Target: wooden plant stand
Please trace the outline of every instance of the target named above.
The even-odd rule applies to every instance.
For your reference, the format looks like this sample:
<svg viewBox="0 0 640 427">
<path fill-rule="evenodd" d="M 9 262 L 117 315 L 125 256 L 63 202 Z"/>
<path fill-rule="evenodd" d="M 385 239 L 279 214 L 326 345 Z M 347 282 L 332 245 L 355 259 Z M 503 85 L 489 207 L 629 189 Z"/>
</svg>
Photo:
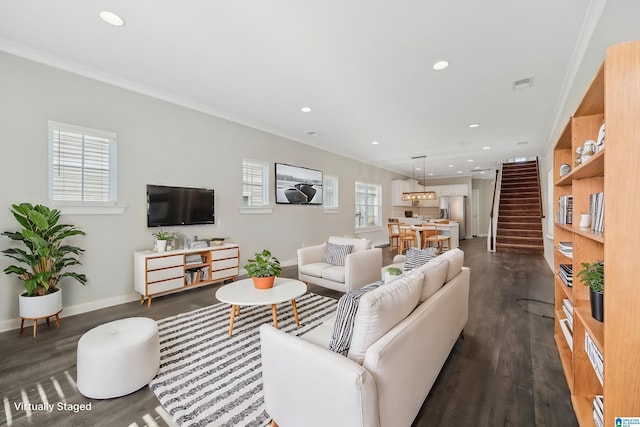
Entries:
<svg viewBox="0 0 640 427">
<path fill-rule="evenodd" d="M 49 322 L 50 317 L 51 317 L 55 316 L 56 322 L 57 327 L 60 328 L 60 319 L 59 314 L 60 314 L 62 310 L 60 310 L 60 311 L 54 314 L 48 316 L 35 318 L 27 318 L 21 317 L 20 335 L 21 334 L 23 333 L 24 325 L 24 321 L 27 320 L 33 320 L 33 338 L 35 338 L 37 333 L 37 321 L 40 319 L 46 319 L 47 325 L 48 326 L 50 326 L 50 320 Z"/>
</svg>

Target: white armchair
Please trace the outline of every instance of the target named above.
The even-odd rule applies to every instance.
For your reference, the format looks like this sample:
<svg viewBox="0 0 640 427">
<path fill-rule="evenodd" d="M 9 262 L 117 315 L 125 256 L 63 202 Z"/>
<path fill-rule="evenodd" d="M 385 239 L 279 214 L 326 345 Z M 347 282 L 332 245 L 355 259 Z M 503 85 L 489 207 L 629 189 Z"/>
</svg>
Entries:
<svg viewBox="0 0 640 427">
<path fill-rule="evenodd" d="M 339 245 L 352 245 L 352 252 L 345 257 L 344 266 L 331 264 L 323 261 L 325 255 L 327 243 L 298 249 L 298 275 L 300 280 L 308 284 L 313 284 L 344 292 L 360 288 L 370 283 L 380 280 L 380 270 L 382 266 L 382 250 L 378 248 L 371 248 L 370 240 L 331 236 L 327 242 Z"/>
</svg>

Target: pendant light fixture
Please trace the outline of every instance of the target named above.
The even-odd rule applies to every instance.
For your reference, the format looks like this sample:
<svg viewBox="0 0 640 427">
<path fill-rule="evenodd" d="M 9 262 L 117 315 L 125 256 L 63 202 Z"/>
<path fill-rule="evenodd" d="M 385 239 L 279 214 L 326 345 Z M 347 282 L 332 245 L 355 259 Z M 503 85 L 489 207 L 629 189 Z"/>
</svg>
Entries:
<svg viewBox="0 0 640 427">
<path fill-rule="evenodd" d="M 412 163 L 413 187 L 411 192 L 402 192 L 402 201 L 410 201 L 431 200 L 436 200 L 436 193 L 433 191 L 415 191 L 415 168 L 413 165 L 413 161 L 417 159 L 423 159 L 423 183 L 426 182 L 426 155 L 418 156 L 412 157 Z"/>
</svg>

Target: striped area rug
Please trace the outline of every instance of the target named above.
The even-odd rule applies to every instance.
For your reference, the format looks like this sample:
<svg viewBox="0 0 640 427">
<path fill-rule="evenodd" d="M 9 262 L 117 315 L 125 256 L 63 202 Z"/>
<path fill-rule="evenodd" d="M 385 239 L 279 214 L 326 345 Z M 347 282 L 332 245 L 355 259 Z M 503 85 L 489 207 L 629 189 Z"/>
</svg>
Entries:
<svg viewBox="0 0 640 427">
<path fill-rule="evenodd" d="M 230 305 L 221 303 L 158 321 L 161 351 L 160 371 L 149 385 L 165 409 L 180 426 L 266 426 L 270 419 L 264 409 L 261 373 L 259 325 L 267 323 L 272 325 L 271 306 L 242 307 L 240 317 L 235 319 L 232 338 L 228 336 Z M 337 301 L 328 297 L 307 293 L 296 300 L 301 327 L 296 327 L 290 302 L 277 305 L 279 329 L 292 334 L 302 335 L 320 324 L 323 318 L 335 311 Z"/>
</svg>

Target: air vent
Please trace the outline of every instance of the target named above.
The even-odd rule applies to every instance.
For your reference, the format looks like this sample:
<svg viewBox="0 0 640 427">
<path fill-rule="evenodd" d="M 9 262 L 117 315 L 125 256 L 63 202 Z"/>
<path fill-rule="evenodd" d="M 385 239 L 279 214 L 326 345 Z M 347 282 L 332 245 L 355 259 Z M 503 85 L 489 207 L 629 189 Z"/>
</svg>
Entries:
<svg viewBox="0 0 640 427">
<path fill-rule="evenodd" d="M 521 141 L 519 142 L 515 145 L 522 146 L 527 145 L 528 143 L 528 141 Z"/>
<path fill-rule="evenodd" d="M 531 87 L 533 82 L 533 77 L 517 80 L 513 82 L 513 90 L 518 90 L 527 88 Z"/>
</svg>

